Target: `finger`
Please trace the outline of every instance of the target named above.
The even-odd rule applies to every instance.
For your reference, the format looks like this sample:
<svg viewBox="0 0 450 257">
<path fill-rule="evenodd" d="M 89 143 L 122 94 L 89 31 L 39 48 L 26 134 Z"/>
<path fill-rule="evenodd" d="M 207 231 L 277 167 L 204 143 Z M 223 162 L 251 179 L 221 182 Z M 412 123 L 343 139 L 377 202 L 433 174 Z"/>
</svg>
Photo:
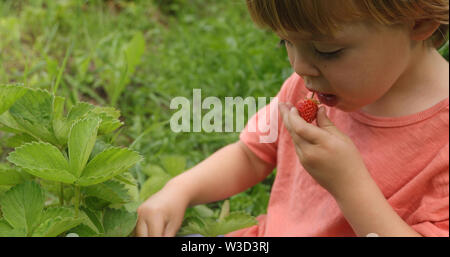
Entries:
<svg viewBox="0 0 450 257">
<path fill-rule="evenodd" d="M 167 225 L 163 235 L 165 237 L 174 237 L 176 234 L 181 224 L 182 223 L 178 224 L 178 222 L 169 222 Z"/>
<path fill-rule="evenodd" d="M 316 144 L 320 142 L 327 134 L 319 128 L 312 124 L 306 122 L 299 114 L 297 109 L 295 108 L 291 108 L 288 115 L 288 119 L 291 127 L 291 130 L 302 139 L 306 141 L 311 144 Z"/>
<path fill-rule="evenodd" d="M 331 120 L 327 116 L 325 107 L 321 106 L 319 109 L 317 116 L 317 126 L 331 133 L 332 134 L 337 135 L 335 134 L 340 134 L 340 132 Z"/>
<path fill-rule="evenodd" d="M 293 128 L 289 118 L 289 112 L 290 112 L 289 104 L 281 103 L 280 107 L 280 111 L 282 115 L 282 119 L 285 126 L 289 133 L 290 133 L 293 140 L 296 145 L 303 145 L 309 143 L 303 139 L 296 134 Z"/>
<path fill-rule="evenodd" d="M 136 236 L 139 237 L 148 237 L 148 231 L 147 226 L 145 222 L 142 218 L 139 218 L 136 227 Z"/>
<path fill-rule="evenodd" d="M 152 218 L 148 223 L 149 225 L 148 229 L 148 233 L 150 237 L 161 237 L 163 234 L 165 223 L 162 217 L 157 215 L 157 216 Z"/>
</svg>

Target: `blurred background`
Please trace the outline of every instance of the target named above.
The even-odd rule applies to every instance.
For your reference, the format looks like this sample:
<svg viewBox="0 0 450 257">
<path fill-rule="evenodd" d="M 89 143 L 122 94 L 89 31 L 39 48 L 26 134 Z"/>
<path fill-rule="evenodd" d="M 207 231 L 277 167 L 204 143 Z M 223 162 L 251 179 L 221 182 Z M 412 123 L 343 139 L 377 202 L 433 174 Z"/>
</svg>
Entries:
<svg viewBox="0 0 450 257">
<path fill-rule="evenodd" d="M 238 140 L 239 133 L 173 133 L 168 122 L 176 110 L 170 110 L 169 105 L 172 98 L 182 96 L 192 99 L 193 88 L 202 89 L 202 99 L 212 95 L 222 100 L 226 97 L 274 97 L 284 81 L 292 72 L 284 49 L 279 46 L 279 39 L 271 33 L 257 29 L 250 19 L 243 0 L 153 0 L 149 1 L 105 0 L 2 0 L 0 4 L 0 83 L 22 83 L 29 87 L 51 90 L 56 86 L 58 95 L 66 97 L 70 106 L 82 100 L 96 105 L 117 107 L 121 112 L 121 119 L 125 124 L 118 132 L 114 143 L 135 149 L 145 157 L 145 162 L 136 166 L 134 171 L 141 188 L 141 201 L 160 189 L 172 176 L 195 165 L 222 147 Z M 243 211 L 253 216 L 265 213 L 275 172 L 262 183 L 230 199 L 230 211 Z M 3 161 L 13 148 L 8 133 L 0 132 L 0 157 Z M 218 209 L 222 202 L 207 205 L 213 210 Z"/>
<path fill-rule="evenodd" d="M 279 46 L 279 39 L 273 33 L 257 29 L 248 15 L 244 0 L 57 0 L 1 0 L 0 5 L 0 84 L 13 83 L 22 83 L 29 87 L 46 89 L 51 91 L 57 88 L 57 94 L 66 98 L 70 106 L 82 101 L 102 106 L 111 106 L 121 110 L 121 119 L 125 124 L 116 134 L 114 140 L 116 144 L 132 148 L 145 156 L 145 161 L 133 167 L 133 173 L 140 187 L 139 197 L 142 201 L 161 189 L 170 178 L 192 167 L 222 147 L 238 140 L 240 133 L 173 133 L 170 128 L 169 119 L 176 111 L 169 108 L 171 99 L 180 96 L 192 99 L 193 89 L 202 89 L 202 100 L 209 96 L 215 96 L 222 100 L 226 97 L 274 97 L 284 81 L 292 72 L 284 48 Z M 266 212 L 267 204 L 276 170 L 263 182 L 244 192 L 230 198 L 226 205 L 227 211 L 239 211 L 255 216 Z M 217 216 L 224 206 L 223 201 L 203 206 L 195 210 L 189 209 L 186 215 Z M 4 160 L 14 147 L 12 135 L 0 131 L 0 162 Z M 448 59 L 448 42 L 441 52 Z"/>
</svg>

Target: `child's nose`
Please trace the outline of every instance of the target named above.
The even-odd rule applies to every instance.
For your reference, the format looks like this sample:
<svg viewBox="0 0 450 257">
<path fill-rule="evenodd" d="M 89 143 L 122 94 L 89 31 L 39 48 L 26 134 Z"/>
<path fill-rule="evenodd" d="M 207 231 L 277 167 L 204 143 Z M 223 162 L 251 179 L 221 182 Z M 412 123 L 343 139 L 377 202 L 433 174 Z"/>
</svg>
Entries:
<svg viewBox="0 0 450 257">
<path fill-rule="evenodd" d="M 309 59 L 306 55 L 301 53 L 297 50 L 294 57 L 289 59 L 291 59 L 291 64 L 294 70 L 299 76 L 306 77 L 313 77 L 318 76 L 320 75 L 320 71 L 315 66 Z"/>
</svg>

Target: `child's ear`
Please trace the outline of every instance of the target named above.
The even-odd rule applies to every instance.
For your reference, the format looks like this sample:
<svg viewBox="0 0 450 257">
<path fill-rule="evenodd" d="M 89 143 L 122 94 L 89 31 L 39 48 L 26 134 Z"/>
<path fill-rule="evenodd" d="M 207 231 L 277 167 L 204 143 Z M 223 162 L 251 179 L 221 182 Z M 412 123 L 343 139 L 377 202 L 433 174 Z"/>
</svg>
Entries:
<svg viewBox="0 0 450 257">
<path fill-rule="evenodd" d="M 417 20 L 412 24 L 411 31 L 411 39 L 413 40 L 420 41 L 424 41 L 430 38 L 439 27 L 441 24 L 435 21 L 431 20 Z"/>
</svg>

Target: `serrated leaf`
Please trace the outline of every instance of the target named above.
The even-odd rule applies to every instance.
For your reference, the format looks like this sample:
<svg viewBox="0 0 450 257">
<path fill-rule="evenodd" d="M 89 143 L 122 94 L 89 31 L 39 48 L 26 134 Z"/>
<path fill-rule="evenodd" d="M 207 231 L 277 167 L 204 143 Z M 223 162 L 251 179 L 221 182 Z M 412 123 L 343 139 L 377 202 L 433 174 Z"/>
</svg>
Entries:
<svg viewBox="0 0 450 257">
<path fill-rule="evenodd" d="M 15 120 L 26 132 L 34 137 L 56 145 L 58 142 L 53 132 L 52 116 L 53 112 L 53 101 L 54 97 L 49 92 L 42 90 L 28 90 L 26 94 L 19 99 L 11 106 L 10 111 L 11 116 L 13 116 Z"/>
<path fill-rule="evenodd" d="M 75 123 L 72 127 L 69 134 L 68 146 L 69 150 L 69 169 L 72 174 L 77 178 L 79 178 L 88 160 L 96 141 L 98 126 L 99 128 L 100 120 L 98 119 L 84 119 Z"/>
<path fill-rule="evenodd" d="M 99 129 L 99 134 L 108 134 L 114 131 L 123 125 L 123 121 L 122 123 L 118 118 L 115 118 L 107 113 L 108 112 L 103 112 L 99 111 L 98 106 L 97 108 L 93 110 L 89 113 L 88 112 L 87 117 L 98 117 L 101 119 L 101 123 Z"/>
<path fill-rule="evenodd" d="M 176 235 L 181 236 L 191 234 L 200 234 L 207 237 L 215 237 L 220 235 L 224 235 L 231 232 L 248 227 L 252 226 L 257 224 L 257 220 L 253 217 L 245 213 L 235 212 L 230 214 L 221 221 L 212 218 L 192 217 L 189 218 L 184 221 L 184 224 L 180 230 Z"/>
<path fill-rule="evenodd" d="M 130 235 L 134 228 L 136 224 L 137 220 L 137 213 L 135 212 L 131 213 L 121 209 L 109 209 L 109 208 L 105 210 L 103 220 L 103 224 L 105 231 L 104 236 L 109 237 L 125 237 Z"/>
<path fill-rule="evenodd" d="M 102 199 L 111 203 L 124 203 L 130 201 L 130 196 L 126 187 L 122 183 L 115 181 L 109 180 L 97 185 L 89 186 L 82 189 L 84 194 L 89 196 L 93 196 Z"/>
<path fill-rule="evenodd" d="M 223 221 L 215 223 L 211 232 L 210 236 L 215 236 L 222 235 L 241 229 L 252 226 L 257 224 L 257 220 L 252 216 L 242 212 L 232 212 L 234 213 L 230 213 L 227 217 L 225 217 Z"/>
<path fill-rule="evenodd" d="M 1 114 L 7 110 L 20 98 L 25 94 L 27 93 L 27 89 L 23 87 L 15 85 L 0 85 L 0 114 Z"/>
<path fill-rule="evenodd" d="M 44 207 L 45 198 L 44 193 L 38 184 L 34 182 L 28 181 L 25 183 L 15 186 L 5 193 L 0 200 L 0 204 L 4 219 L 15 229 L 26 231 L 26 235 L 31 235 L 34 228 L 40 220 L 41 214 Z"/>
<path fill-rule="evenodd" d="M 66 183 L 73 183 L 76 179 L 68 170 L 68 165 L 67 161 L 60 151 L 54 146 L 50 144 L 41 142 L 34 142 L 23 145 L 19 147 L 7 157 L 8 161 L 22 168 L 27 172 L 35 176 L 54 181 L 58 181 Z"/>
<path fill-rule="evenodd" d="M 84 102 L 80 102 L 73 106 L 69 112 L 67 119 L 69 121 L 75 121 L 84 118 L 87 113 L 88 113 L 95 108 L 94 106 L 88 103 Z"/>
<path fill-rule="evenodd" d="M 106 150 L 107 149 L 114 147 L 114 146 L 105 142 L 101 140 L 97 140 L 94 146 L 90 156 L 89 159 L 89 161 L 93 159 L 96 155 Z"/>
<path fill-rule="evenodd" d="M 139 154 L 131 150 L 124 148 L 109 148 L 96 156 L 96 157 L 89 162 L 84 170 L 82 175 L 78 182 L 82 186 L 87 186 L 100 183 L 105 181 L 127 170 L 141 160 L 142 158 Z"/>
<path fill-rule="evenodd" d="M 161 162 L 164 168 L 167 173 L 174 177 L 180 174 L 185 171 L 186 165 L 186 159 L 184 156 L 172 155 L 168 155 L 170 156 L 165 156 L 161 157 Z"/>
<path fill-rule="evenodd" d="M 114 177 L 114 179 L 130 186 L 137 186 L 137 182 L 133 176 L 128 172 L 127 173 L 123 173 L 118 175 Z"/>
<path fill-rule="evenodd" d="M 208 235 L 207 227 L 207 223 L 206 223 L 205 219 L 206 218 L 193 216 L 188 218 L 183 221 L 183 224 L 179 231 L 177 232 L 177 236 L 183 236 L 193 234 L 200 234 L 204 236 Z"/>
<path fill-rule="evenodd" d="M 71 108 L 66 118 L 58 118 L 54 119 L 53 124 L 54 132 L 58 139 L 62 143 L 67 141 L 69 136 L 70 130 L 75 122 L 82 119 L 86 117 L 86 114 L 94 108 L 94 106 L 90 104 L 83 102 L 79 102 Z"/>
<path fill-rule="evenodd" d="M 37 237 L 55 237 L 77 226 L 83 222 L 83 218 L 75 218 L 75 212 L 73 208 L 67 207 L 51 207 L 46 209 L 41 217 L 41 221 L 34 231 L 32 236 Z"/>
</svg>

